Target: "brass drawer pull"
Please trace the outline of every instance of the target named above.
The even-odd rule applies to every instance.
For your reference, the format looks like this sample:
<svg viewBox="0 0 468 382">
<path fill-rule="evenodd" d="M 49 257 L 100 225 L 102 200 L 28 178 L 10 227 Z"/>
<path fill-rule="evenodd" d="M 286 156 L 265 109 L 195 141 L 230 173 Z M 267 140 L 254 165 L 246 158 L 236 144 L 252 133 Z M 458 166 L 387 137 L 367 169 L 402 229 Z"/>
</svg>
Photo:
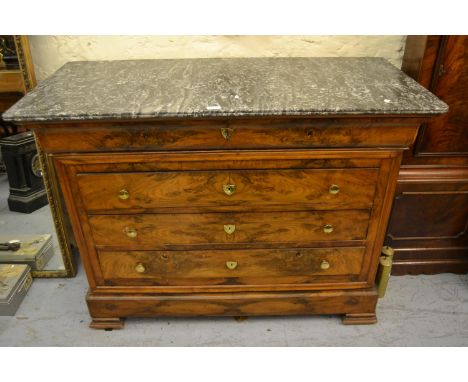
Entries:
<svg viewBox="0 0 468 382">
<path fill-rule="evenodd" d="M 135 271 L 139 273 L 144 273 L 146 270 L 145 266 L 141 263 L 138 263 L 135 267 Z"/>
<path fill-rule="evenodd" d="M 340 191 L 340 189 L 338 185 L 332 184 L 329 188 L 329 193 L 333 195 L 335 195 L 339 193 Z"/>
<path fill-rule="evenodd" d="M 238 264 L 237 261 L 227 261 L 226 264 L 227 268 L 231 270 L 232 270 L 236 269 Z"/>
<path fill-rule="evenodd" d="M 231 224 L 227 224 L 229 225 L 224 225 L 224 231 L 229 235 L 233 234 L 235 232 L 236 228 L 236 226 Z"/>
<path fill-rule="evenodd" d="M 236 191 L 236 185 L 234 184 L 226 184 L 224 185 L 223 186 L 223 190 L 225 194 L 229 196 L 233 195 Z"/>
<path fill-rule="evenodd" d="M 330 268 L 330 263 L 328 261 L 324 260 L 323 260 L 320 265 L 320 267 L 322 270 L 326 270 Z"/>
<path fill-rule="evenodd" d="M 222 137 L 226 140 L 230 140 L 231 139 L 234 132 L 234 129 L 230 128 L 221 128 L 221 133 Z"/>
<path fill-rule="evenodd" d="M 135 238 L 137 235 L 137 230 L 134 228 L 129 227 L 125 227 L 124 230 L 124 231 L 128 237 L 133 238 Z"/>
<path fill-rule="evenodd" d="M 332 225 L 328 224 L 327 224 L 323 226 L 323 232 L 327 234 L 328 234 L 332 233 L 334 229 Z"/>
<path fill-rule="evenodd" d="M 126 200 L 129 199 L 130 195 L 128 191 L 129 190 L 123 189 L 119 191 L 118 198 L 122 200 Z"/>
</svg>

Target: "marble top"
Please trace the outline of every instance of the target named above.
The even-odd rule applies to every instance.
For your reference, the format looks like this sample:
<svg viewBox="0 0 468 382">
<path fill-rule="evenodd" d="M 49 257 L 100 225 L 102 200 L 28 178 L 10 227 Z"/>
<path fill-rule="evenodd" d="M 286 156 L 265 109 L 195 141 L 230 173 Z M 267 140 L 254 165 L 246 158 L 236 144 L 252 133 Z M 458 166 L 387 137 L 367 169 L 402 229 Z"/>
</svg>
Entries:
<svg viewBox="0 0 468 382">
<path fill-rule="evenodd" d="M 66 64 L 3 114 L 5 120 L 18 122 L 120 119 L 170 118 L 274 116 L 281 115 L 290 116 L 382 114 L 438 114 L 448 111 L 448 106 L 404 73 L 382 58 L 275 58 L 174 59 L 70 62 Z"/>
</svg>

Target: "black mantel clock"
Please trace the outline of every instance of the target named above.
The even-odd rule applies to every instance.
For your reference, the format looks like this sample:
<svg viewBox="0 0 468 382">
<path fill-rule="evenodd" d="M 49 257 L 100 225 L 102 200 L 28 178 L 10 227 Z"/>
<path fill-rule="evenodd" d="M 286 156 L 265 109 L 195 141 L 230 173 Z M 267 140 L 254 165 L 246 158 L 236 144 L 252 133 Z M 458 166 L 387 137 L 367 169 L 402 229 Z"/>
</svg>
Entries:
<svg viewBox="0 0 468 382">
<path fill-rule="evenodd" d="M 8 199 L 8 206 L 11 211 L 30 213 L 42 207 L 48 203 L 47 196 L 42 177 L 42 171 L 34 137 L 32 132 L 25 132 L 1 139 L 0 140 L 1 152 L 6 168 L 10 187 L 10 191 Z"/>
</svg>

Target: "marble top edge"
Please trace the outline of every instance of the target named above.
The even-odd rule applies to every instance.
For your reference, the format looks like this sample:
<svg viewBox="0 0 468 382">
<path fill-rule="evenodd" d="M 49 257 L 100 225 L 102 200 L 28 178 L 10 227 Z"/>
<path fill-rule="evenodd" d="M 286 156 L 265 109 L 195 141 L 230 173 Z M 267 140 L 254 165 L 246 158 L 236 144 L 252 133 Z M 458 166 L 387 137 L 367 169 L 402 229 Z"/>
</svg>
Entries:
<svg viewBox="0 0 468 382">
<path fill-rule="evenodd" d="M 144 114 L 94 115 L 87 114 L 85 115 L 72 115 L 62 116 L 58 115 L 51 118 L 47 116 L 43 117 L 38 116 L 33 118 L 23 117 L 17 117 L 8 119 L 2 118 L 8 122 L 50 122 L 73 121 L 102 121 L 139 119 L 144 120 L 155 120 L 185 118 L 195 119 L 233 117 L 238 118 L 261 117 L 289 117 L 287 116 L 295 117 L 332 116 L 341 117 L 361 115 L 364 116 L 374 116 L 378 115 L 387 116 L 392 116 L 397 115 L 403 117 L 406 115 L 426 116 L 430 116 L 442 114 L 448 111 L 448 106 L 444 109 L 440 109 L 431 111 L 411 110 L 407 110 L 403 113 L 390 110 L 386 111 L 377 110 L 364 113 L 359 111 L 328 111 L 320 112 L 316 111 L 312 112 L 296 111 L 261 111 L 239 112 L 234 113 L 228 112 L 217 112 L 215 111 L 195 113 L 161 113 L 157 115 L 151 114 Z"/>
<path fill-rule="evenodd" d="M 15 122 L 43 122 L 89 120 L 233 117 L 270 116 L 385 115 L 431 115 L 442 114 L 448 110 L 448 106 L 419 84 L 381 57 L 316 57 L 250 57 L 246 58 L 206 58 L 81 61 L 68 62 L 3 114 L 4 120 Z"/>
</svg>

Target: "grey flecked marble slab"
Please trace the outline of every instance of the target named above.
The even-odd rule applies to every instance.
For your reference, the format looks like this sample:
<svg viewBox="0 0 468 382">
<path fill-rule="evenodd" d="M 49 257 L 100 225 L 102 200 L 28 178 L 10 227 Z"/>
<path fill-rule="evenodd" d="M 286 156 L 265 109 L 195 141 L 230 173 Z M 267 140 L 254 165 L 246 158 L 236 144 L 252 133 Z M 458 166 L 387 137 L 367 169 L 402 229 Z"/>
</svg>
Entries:
<svg viewBox="0 0 468 382">
<path fill-rule="evenodd" d="M 293 116 L 379 114 L 439 114 L 448 110 L 447 105 L 402 72 L 382 58 L 223 58 L 217 59 L 178 59 L 69 62 L 3 114 L 5 120 L 18 122 L 148 118 L 199 117 L 224 116 L 228 117 L 289 115 Z"/>
</svg>

